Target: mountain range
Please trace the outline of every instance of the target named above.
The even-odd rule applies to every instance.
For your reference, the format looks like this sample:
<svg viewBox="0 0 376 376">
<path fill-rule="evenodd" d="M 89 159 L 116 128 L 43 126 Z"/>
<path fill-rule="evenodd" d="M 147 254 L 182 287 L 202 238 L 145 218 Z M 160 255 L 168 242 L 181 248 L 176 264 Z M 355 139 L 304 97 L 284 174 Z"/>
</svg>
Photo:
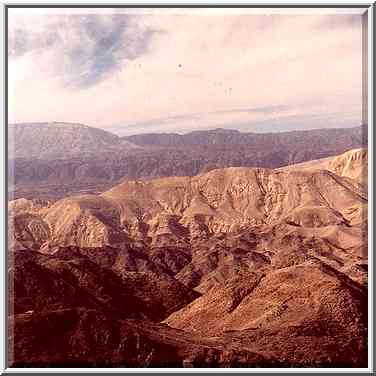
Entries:
<svg viewBox="0 0 376 376">
<path fill-rule="evenodd" d="M 8 154 L 11 159 L 17 158 L 56 159 L 69 159 L 76 156 L 87 157 L 93 156 L 99 152 L 115 152 L 120 150 L 124 152 L 128 149 L 137 148 L 137 146 L 119 138 L 115 135 L 98 128 L 90 127 L 82 124 L 53 122 L 51 123 L 26 123 L 10 124 L 8 128 Z"/>
<path fill-rule="evenodd" d="M 78 124 L 62 123 L 27 123 L 10 125 L 8 134 L 9 154 L 8 172 L 9 180 L 9 193 L 12 198 L 39 198 L 58 199 L 70 194 L 85 193 L 99 193 L 122 181 L 172 176 L 192 176 L 218 168 L 237 167 L 255 167 L 274 168 L 337 155 L 351 149 L 365 147 L 368 139 L 367 126 L 343 129 L 328 129 L 260 134 L 256 133 L 243 133 L 233 130 L 218 129 L 206 131 L 196 131 L 184 135 L 174 134 L 147 134 L 124 137 L 119 137 L 103 130 Z"/>
<path fill-rule="evenodd" d="M 138 162 L 167 153 L 166 166 L 183 163 L 172 158 L 179 150 L 197 158 L 205 153 L 233 166 L 191 169 L 189 174 L 176 174 L 174 169 L 165 172 L 168 177 L 152 178 L 146 165 L 139 170 L 140 178 L 121 177 L 106 183 L 112 186 L 97 193 L 69 194 L 62 198 L 24 197 L 9 201 L 9 274 L 12 300 L 9 342 L 13 350 L 11 360 L 13 366 L 202 367 L 367 367 L 367 298 L 368 294 L 367 229 L 367 149 L 360 147 L 364 140 L 360 127 L 343 132 L 312 131 L 317 137 L 305 133 L 288 136 L 265 135 L 252 145 L 253 136 L 220 130 L 191 135 L 178 146 L 174 134 L 159 138 L 136 136 L 124 140 L 138 146 L 120 161 L 135 158 Z M 240 158 L 240 166 L 234 164 L 231 157 L 248 137 L 243 149 L 256 154 L 250 167 Z M 289 163 L 278 154 L 288 147 Z M 273 168 L 256 165 L 258 158 Z M 45 164 L 59 165 L 55 159 Z M 330 157 L 339 148 L 344 151 Z M 228 150 L 223 156 L 217 150 Z"/>
</svg>

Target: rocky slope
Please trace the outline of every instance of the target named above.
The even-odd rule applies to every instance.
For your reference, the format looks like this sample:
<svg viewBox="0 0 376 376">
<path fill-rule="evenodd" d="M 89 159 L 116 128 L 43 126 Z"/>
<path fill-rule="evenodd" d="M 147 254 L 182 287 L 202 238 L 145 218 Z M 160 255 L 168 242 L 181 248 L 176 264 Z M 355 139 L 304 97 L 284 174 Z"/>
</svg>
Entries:
<svg viewBox="0 0 376 376">
<path fill-rule="evenodd" d="M 302 163 L 282 168 L 284 170 L 290 170 L 294 169 L 315 171 L 313 170 L 328 170 L 340 176 L 351 178 L 359 183 L 367 185 L 368 177 L 368 150 L 364 148 L 359 149 L 353 149 L 341 155 Z"/>
<path fill-rule="evenodd" d="M 280 367 L 284 364 L 273 357 L 265 357 L 258 353 L 243 349 L 227 340 L 221 340 L 208 338 L 204 339 L 167 326 L 145 321 L 115 318 L 94 309 L 77 308 L 18 315 L 12 317 L 10 324 L 10 342 L 16 356 L 10 360 L 17 367 L 122 367 L 141 368 L 178 367 Z M 45 333 L 55 333 L 55 336 L 46 336 Z"/>
<path fill-rule="evenodd" d="M 168 364 L 174 366 L 215 367 L 336 366 L 365 367 L 367 360 L 367 184 L 356 171 L 366 160 L 366 154 L 357 150 L 327 161 L 332 171 L 327 169 L 299 167 L 278 170 L 244 167 L 217 169 L 192 177 L 175 177 L 125 182 L 99 195 L 82 195 L 65 198 L 56 202 L 20 199 L 10 203 L 10 225 L 11 279 L 14 292 L 13 311 L 15 356 L 14 364 L 93 364 L 149 366 Z M 47 319 L 60 328 L 57 343 L 39 334 Z"/>
</svg>

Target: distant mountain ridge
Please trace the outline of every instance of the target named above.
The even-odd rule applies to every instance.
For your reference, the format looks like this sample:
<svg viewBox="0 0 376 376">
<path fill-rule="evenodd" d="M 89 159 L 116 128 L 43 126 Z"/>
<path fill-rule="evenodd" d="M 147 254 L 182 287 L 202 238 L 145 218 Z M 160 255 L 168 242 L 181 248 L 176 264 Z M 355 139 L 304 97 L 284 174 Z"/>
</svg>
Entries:
<svg viewBox="0 0 376 376">
<path fill-rule="evenodd" d="M 276 168 L 337 155 L 349 150 L 367 147 L 368 134 L 366 125 L 344 129 L 328 129 L 259 134 L 253 133 L 243 133 L 235 130 L 219 129 L 204 131 L 195 131 L 184 135 L 174 134 L 145 134 L 121 138 L 107 131 L 78 124 L 56 123 L 13 124 L 9 128 L 9 171 L 10 193 L 13 198 L 57 198 L 76 193 L 100 192 L 124 180 L 176 176 L 192 176 L 218 168 L 237 167 L 253 167 Z"/>
<path fill-rule="evenodd" d="M 255 145 L 263 143 L 276 144 L 285 143 L 306 142 L 308 137 L 312 139 L 316 142 L 321 142 L 326 145 L 331 142 L 333 137 L 337 138 L 338 142 L 349 142 L 348 138 L 351 137 L 357 142 L 364 144 L 367 138 L 367 125 L 363 125 L 356 127 L 350 128 L 317 129 L 309 130 L 268 133 L 262 133 L 242 132 L 232 129 L 225 129 L 219 128 L 211 130 L 193 131 L 185 134 L 169 133 L 157 133 L 143 134 L 128 136 L 121 138 L 141 146 L 176 147 L 180 146 L 233 144 L 240 145 Z"/>
<path fill-rule="evenodd" d="M 22 123 L 10 124 L 8 128 L 9 154 L 11 158 L 27 158 L 34 157 L 40 159 L 67 159 L 79 155 L 91 155 L 100 152 L 112 151 L 121 148 L 122 152 L 127 149 L 137 148 L 137 147 L 113 134 L 102 129 L 91 127 L 77 123 L 46 122 L 44 123 Z"/>
</svg>

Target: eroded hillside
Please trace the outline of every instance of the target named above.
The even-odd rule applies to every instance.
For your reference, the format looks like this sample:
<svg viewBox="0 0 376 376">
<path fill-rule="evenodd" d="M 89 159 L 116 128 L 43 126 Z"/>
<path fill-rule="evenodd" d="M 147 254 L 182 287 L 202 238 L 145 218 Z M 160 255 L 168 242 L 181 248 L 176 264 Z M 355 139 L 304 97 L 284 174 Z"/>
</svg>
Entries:
<svg viewBox="0 0 376 376">
<path fill-rule="evenodd" d="M 100 365 L 225 367 L 326 366 L 367 366 L 367 184 L 359 170 L 364 168 L 366 154 L 353 151 L 332 159 L 323 167 L 307 168 L 303 166 L 279 170 L 241 167 L 220 169 L 194 176 L 127 181 L 97 195 L 77 195 L 56 201 L 19 199 L 9 203 L 10 219 L 9 229 L 11 272 L 14 295 L 13 308 L 15 364 L 67 364 Z M 55 341 L 43 334 L 48 328 L 47 321 L 59 328 Z"/>
</svg>

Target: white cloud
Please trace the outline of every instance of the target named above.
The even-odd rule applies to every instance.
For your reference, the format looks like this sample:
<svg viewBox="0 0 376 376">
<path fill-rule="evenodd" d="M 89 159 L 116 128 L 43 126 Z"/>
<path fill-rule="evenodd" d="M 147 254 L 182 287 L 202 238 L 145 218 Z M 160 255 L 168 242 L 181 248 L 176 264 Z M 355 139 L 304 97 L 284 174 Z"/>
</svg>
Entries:
<svg viewBox="0 0 376 376">
<path fill-rule="evenodd" d="M 175 128 L 207 128 L 218 125 L 236 128 L 238 124 L 255 124 L 277 118 L 286 119 L 299 118 L 303 120 L 319 114 L 322 123 L 327 116 L 329 124 L 350 125 L 349 119 L 357 126 L 361 120 L 362 60 L 360 15 L 324 14 L 308 15 L 248 14 L 249 11 L 223 12 L 196 9 L 188 12 L 158 11 L 135 11 L 127 23 L 103 14 L 95 19 L 95 30 L 90 33 L 70 15 L 57 15 L 11 16 L 9 22 L 12 31 L 25 30 L 31 35 L 40 36 L 40 41 L 32 39 L 30 49 L 11 59 L 9 66 L 9 113 L 11 121 L 75 121 L 101 127 L 122 124 L 150 123 L 145 127 L 154 131 Z M 233 109 L 266 107 L 283 105 L 287 110 L 276 113 L 225 112 Z M 158 122 L 154 125 L 149 120 L 175 117 L 185 115 L 185 120 Z M 111 37 L 101 50 L 98 40 L 104 32 Z M 60 43 L 49 43 L 46 34 L 57 33 Z M 145 47 L 128 59 L 126 53 L 139 46 Z M 82 78 L 90 79 L 90 85 L 71 85 Z M 137 39 L 146 33 L 153 33 L 147 41 Z M 104 69 L 97 76 L 92 69 Z M 110 32 L 119 26 L 119 35 Z M 117 11 L 116 17 L 129 17 L 121 15 Z M 197 118 L 190 114 L 201 114 Z"/>
</svg>

